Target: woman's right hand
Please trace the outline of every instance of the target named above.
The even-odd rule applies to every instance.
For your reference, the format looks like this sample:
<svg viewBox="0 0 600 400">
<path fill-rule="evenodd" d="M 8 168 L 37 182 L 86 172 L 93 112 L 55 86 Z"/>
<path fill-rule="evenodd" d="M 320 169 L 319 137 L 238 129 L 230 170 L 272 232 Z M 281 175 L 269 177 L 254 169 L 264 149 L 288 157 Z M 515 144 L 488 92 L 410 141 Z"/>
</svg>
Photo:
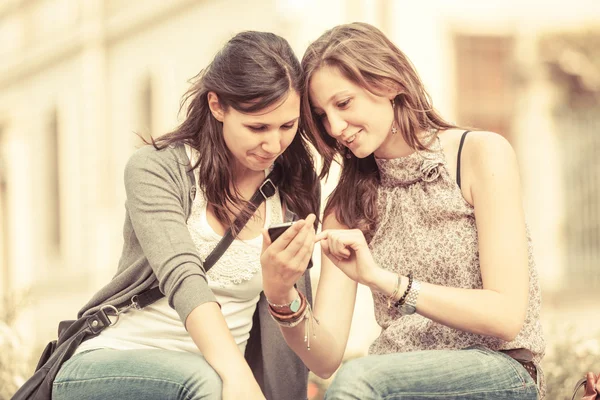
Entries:
<svg viewBox="0 0 600 400">
<path fill-rule="evenodd" d="M 320 242 L 322 251 L 332 262 L 337 267 L 351 279 L 361 284 L 369 286 L 380 268 L 376 264 L 373 258 L 363 233 L 357 229 L 327 229 L 315 236 L 315 242 Z"/>
</svg>

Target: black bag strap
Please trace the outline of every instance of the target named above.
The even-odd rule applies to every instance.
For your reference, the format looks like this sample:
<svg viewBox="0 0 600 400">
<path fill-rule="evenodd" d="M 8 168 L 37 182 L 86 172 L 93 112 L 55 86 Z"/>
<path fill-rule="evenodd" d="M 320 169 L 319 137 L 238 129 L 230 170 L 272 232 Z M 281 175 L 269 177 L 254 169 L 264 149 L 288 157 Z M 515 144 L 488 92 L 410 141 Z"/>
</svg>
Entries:
<svg viewBox="0 0 600 400">
<path fill-rule="evenodd" d="M 33 376 L 27 380 L 15 394 L 12 400 L 26 400 L 51 399 L 53 381 L 63 363 L 70 358 L 82 342 L 97 335 L 107 327 L 116 324 L 120 314 L 130 307 L 143 308 L 153 303 L 164 296 L 157 286 L 132 297 L 129 301 L 119 306 L 104 304 L 96 312 L 74 321 L 64 321 L 59 324 L 59 338 L 48 345 L 43 353 Z M 260 205 L 264 201 L 275 194 L 277 185 L 280 181 L 282 173 L 280 164 L 275 164 L 273 171 L 268 175 L 250 201 L 252 214 Z M 203 266 L 205 271 L 209 270 L 218 260 L 234 240 L 232 232 L 229 228 L 219 243 L 207 258 Z M 233 225 L 243 229 L 250 217 L 236 218 Z M 109 316 L 117 316 L 116 320 L 112 321 Z"/>
<path fill-rule="evenodd" d="M 572 398 L 571 400 L 575 400 L 577 393 L 582 386 L 586 386 L 587 379 L 585 377 L 581 379 L 580 379 L 575 386 Z"/>
<path fill-rule="evenodd" d="M 250 200 L 250 212 L 244 217 L 238 218 L 234 221 L 233 225 L 241 230 L 246 224 L 251 216 L 266 199 L 274 195 L 276 191 L 276 186 L 281 178 L 281 166 L 276 163 L 273 170 L 266 178 Z M 206 273 L 217 262 L 234 240 L 231 229 L 230 227 L 225 233 L 223 237 L 212 252 L 207 257 L 203 265 Z"/>
<path fill-rule="evenodd" d="M 233 225 L 241 230 L 246 224 L 250 218 L 262 203 L 274 195 L 282 176 L 282 168 L 279 163 L 275 163 L 273 169 L 259 187 L 250 200 L 249 204 L 250 213 L 244 214 L 234 220 Z M 130 300 L 116 307 L 118 309 L 133 307 L 141 309 L 151 304 L 165 296 L 157 286 L 141 293 L 133 296 Z M 220 258 L 235 239 L 230 228 L 225 233 L 222 238 L 203 263 L 203 268 L 206 274 Z"/>
<path fill-rule="evenodd" d="M 461 188 L 461 155 L 464 143 L 466 136 L 470 131 L 468 130 L 462 134 L 459 146 L 457 157 L 456 181 L 459 188 Z"/>
</svg>

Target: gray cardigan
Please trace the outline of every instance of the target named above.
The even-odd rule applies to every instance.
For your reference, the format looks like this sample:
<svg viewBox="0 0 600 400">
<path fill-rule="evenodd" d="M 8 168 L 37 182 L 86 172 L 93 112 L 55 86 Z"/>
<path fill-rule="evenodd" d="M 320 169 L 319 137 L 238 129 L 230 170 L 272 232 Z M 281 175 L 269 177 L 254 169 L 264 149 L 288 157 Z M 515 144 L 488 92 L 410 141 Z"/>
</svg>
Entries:
<svg viewBox="0 0 600 400">
<path fill-rule="evenodd" d="M 79 312 L 78 317 L 95 312 L 104 304 L 118 305 L 124 303 L 133 296 L 157 285 L 168 300 L 169 305 L 175 309 L 183 323 L 192 310 L 205 302 L 217 300 L 208 286 L 202 264 L 186 224 L 191 208 L 196 189 L 194 175 L 190 170 L 191 166 L 183 145 L 171 146 L 159 151 L 149 145 L 141 148 L 132 155 L 125 168 L 126 214 L 123 233 L 124 245 L 116 274 L 110 282 L 95 294 L 92 298 Z M 245 356 L 267 399 L 303 400 L 307 398 L 307 383 L 308 371 L 300 359 L 287 345 L 277 325 L 269 316 L 265 297 L 262 293 L 255 314 Z M 308 270 L 298 283 L 298 287 L 312 300 Z"/>
</svg>

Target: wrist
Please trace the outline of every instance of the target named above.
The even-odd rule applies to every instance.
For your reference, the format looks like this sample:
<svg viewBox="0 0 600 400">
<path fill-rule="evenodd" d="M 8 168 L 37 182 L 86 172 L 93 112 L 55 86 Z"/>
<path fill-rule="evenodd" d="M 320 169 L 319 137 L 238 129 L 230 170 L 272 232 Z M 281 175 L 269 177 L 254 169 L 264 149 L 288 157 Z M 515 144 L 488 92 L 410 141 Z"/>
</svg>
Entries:
<svg viewBox="0 0 600 400">
<path fill-rule="evenodd" d="M 234 383 L 246 380 L 246 381 L 250 379 L 254 379 L 254 376 L 250 368 L 247 364 L 238 366 L 240 367 L 234 368 L 227 368 L 226 371 L 222 371 L 216 370 L 224 384 L 230 383 Z"/>
<path fill-rule="evenodd" d="M 270 293 L 265 292 L 265 295 L 269 304 L 274 305 L 286 305 L 290 304 L 299 298 L 299 294 L 296 288 L 294 286 L 288 290 L 280 292 L 281 293 L 269 292 Z"/>
<path fill-rule="evenodd" d="M 393 292 L 396 287 L 397 283 L 397 274 L 379 267 L 374 269 L 372 275 L 363 284 L 367 286 L 373 291 L 379 292 L 387 296 L 388 296 Z"/>
<path fill-rule="evenodd" d="M 395 305 L 398 309 L 401 315 L 408 315 L 412 314 L 416 312 L 417 302 L 420 293 L 421 283 L 417 280 L 412 278 L 412 274 L 409 273 L 408 279 L 409 281 L 407 288 L 404 295 L 397 301 Z"/>
</svg>

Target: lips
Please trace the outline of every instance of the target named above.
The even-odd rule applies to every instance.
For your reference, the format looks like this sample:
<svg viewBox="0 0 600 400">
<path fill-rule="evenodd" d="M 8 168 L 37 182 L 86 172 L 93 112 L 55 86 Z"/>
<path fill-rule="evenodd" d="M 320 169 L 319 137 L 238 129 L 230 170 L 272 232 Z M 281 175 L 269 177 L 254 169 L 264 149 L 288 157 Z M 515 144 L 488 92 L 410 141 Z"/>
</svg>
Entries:
<svg viewBox="0 0 600 400">
<path fill-rule="evenodd" d="M 270 162 L 275 160 L 276 158 L 276 156 L 270 156 L 266 157 L 255 154 L 254 155 L 259 161 L 266 162 Z"/>
<path fill-rule="evenodd" d="M 357 138 L 362 131 L 362 129 L 360 130 L 354 134 L 345 139 L 343 139 L 343 143 L 347 146 L 350 146 Z"/>
</svg>

